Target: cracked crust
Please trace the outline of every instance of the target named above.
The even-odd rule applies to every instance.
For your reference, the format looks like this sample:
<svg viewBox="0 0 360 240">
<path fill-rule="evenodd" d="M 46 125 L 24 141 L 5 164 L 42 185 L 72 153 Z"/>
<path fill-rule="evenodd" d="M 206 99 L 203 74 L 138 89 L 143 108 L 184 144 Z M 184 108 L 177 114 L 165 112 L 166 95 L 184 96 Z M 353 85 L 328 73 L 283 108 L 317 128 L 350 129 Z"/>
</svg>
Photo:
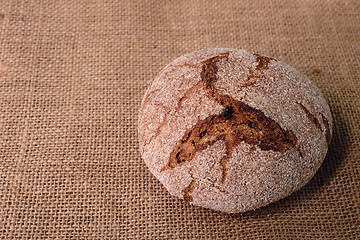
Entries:
<svg viewBox="0 0 360 240">
<path fill-rule="evenodd" d="M 217 79 L 217 62 L 223 59 L 227 61 L 229 51 L 223 54 L 209 59 L 202 63 L 201 81 L 184 94 L 179 103 L 195 89 L 198 91 L 203 90 L 207 93 L 208 98 L 213 99 L 224 107 L 223 111 L 216 115 L 212 115 L 203 120 L 197 122 L 193 128 L 187 131 L 180 141 L 177 143 L 170 156 L 169 163 L 165 166 L 163 170 L 170 169 L 179 166 L 187 161 L 191 161 L 198 152 L 202 151 L 219 140 L 224 140 L 226 144 L 226 153 L 220 161 L 222 169 L 222 183 L 225 181 L 227 173 L 227 163 L 232 154 L 232 150 L 242 142 L 259 146 L 262 150 L 266 151 L 270 150 L 284 152 L 291 148 L 299 148 L 299 144 L 297 138 L 291 130 L 283 130 L 278 123 L 267 117 L 260 111 L 232 98 L 231 96 L 219 94 L 214 86 Z M 257 56 L 257 70 L 266 69 L 270 58 Z"/>
<path fill-rule="evenodd" d="M 332 132 L 332 121 L 330 111 L 321 93 L 310 80 L 291 67 L 272 58 L 250 53 L 243 50 L 225 49 L 212 49 L 192 53 L 182 56 L 165 67 L 160 73 L 146 93 L 140 109 L 139 124 L 139 140 L 141 154 L 150 171 L 160 180 L 171 194 L 184 199 L 196 205 L 231 213 L 246 211 L 260 207 L 287 196 L 307 183 L 319 167 L 325 156 Z"/>
<path fill-rule="evenodd" d="M 308 118 L 318 129 L 322 131 L 322 128 L 320 123 L 318 119 L 303 105 L 304 104 L 298 103 L 299 105 L 305 113 Z"/>
</svg>

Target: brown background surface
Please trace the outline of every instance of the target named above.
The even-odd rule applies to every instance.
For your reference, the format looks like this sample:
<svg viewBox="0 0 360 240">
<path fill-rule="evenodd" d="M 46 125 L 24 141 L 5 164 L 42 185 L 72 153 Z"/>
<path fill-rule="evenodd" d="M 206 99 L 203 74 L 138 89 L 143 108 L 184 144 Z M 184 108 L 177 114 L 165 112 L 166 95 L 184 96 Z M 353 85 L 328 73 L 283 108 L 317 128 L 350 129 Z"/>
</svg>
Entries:
<svg viewBox="0 0 360 240">
<path fill-rule="evenodd" d="M 321 1 L 194 1 L 24 1 L 0 0 L 0 234 L 3 239 L 126 239 L 360 239 L 359 195 L 360 189 L 360 80 L 360 2 L 339 0 Z M 170 196 L 158 181 L 152 176 L 139 156 L 137 137 L 137 114 L 143 94 L 158 72 L 171 60 L 190 51 L 214 47 L 240 48 L 274 57 L 292 65 L 311 78 L 323 92 L 331 108 L 335 123 L 334 137 L 328 154 L 320 170 L 306 187 L 285 199 L 258 210 L 242 214 L 229 215 L 196 207 Z"/>
</svg>

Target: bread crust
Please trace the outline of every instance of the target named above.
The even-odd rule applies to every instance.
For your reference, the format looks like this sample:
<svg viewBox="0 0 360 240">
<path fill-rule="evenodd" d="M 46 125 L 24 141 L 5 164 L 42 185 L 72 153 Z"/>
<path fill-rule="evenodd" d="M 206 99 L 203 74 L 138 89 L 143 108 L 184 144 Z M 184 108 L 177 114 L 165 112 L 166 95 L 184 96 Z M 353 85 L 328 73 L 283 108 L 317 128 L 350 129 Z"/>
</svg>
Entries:
<svg viewBox="0 0 360 240">
<path fill-rule="evenodd" d="M 195 205 L 230 213 L 243 212 L 261 207 L 285 197 L 300 188 L 308 182 L 320 166 L 326 154 L 331 137 L 333 125 L 330 110 L 320 91 L 310 80 L 295 69 L 275 59 L 234 49 L 210 49 L 190 53 L 178 58 L 169 64 L 161 71 L 145 94 L 139 113 L 139 142 L 141 155 L 149 169 L 160 181 L 172 195 L 185 199 Z"/>
</svg>

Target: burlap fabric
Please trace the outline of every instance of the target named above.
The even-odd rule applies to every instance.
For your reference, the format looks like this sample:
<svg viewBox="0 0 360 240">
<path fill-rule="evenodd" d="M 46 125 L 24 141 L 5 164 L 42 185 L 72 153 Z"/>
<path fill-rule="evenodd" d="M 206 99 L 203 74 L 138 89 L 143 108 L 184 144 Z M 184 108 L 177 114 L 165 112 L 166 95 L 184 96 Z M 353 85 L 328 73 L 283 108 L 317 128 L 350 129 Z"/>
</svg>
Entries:
<svg viewBox="0 0 360 240">
<path fill-rule="evenodd" d="M 360 142 L 360 4 L 359 0 L 317 1 L 134 1 L 24 1 L 0 0 L 0 234 L 3 239 L 248 239 L 359 239 Z M 229 215 L 193 206 L 168 194 L 164 188 L 150 173 L 141 159 L 138 151 L 137 130 L 138 109 L 143 95 L 154 77 L 171 60 L 190 51 L 214 47 L 241 48 L 271 56 L 293 65 L 313 80 L 323 92 L 331 108 L 335 122 L 334 137 L 327 157 L 320 170 L 307 186 L 285 199 L 258 210 L 242 214 Z"/>
</svg>

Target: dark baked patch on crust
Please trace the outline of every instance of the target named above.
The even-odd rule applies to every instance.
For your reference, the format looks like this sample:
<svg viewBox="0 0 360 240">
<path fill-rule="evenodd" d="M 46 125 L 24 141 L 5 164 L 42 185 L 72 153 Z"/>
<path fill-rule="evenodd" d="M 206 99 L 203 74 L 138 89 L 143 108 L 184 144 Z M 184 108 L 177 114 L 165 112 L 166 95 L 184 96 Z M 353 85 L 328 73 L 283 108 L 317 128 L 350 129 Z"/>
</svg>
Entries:
<svg viewBox="0 0 360 240">
<path fill-rule="evenodd" d="M 162 170 L 171 169 L 180 166 L 183 162 L 190 161 L 194 158 L 196 153 L 204 150 L 209 146 L 220 140 L 225 141 L 226 150 L 224 155 L 220 162 L 222 169 L 222 177 L 221 181 L 224 182 L 227 175 L 227 163 L 231 157 L 233 149 L 242 142 L 256 146 L 265 151 L 273 151 L 284 152 L 293 148 L 299 150 L 299 143 L 297 138 L 292 131 L 282 129 L 280 125 L 270 118 L 266 116 L 263 112 L 250 106 L 227 95 L 220 94 L 214 85 L 217 80 L 217 70 L 218 72 L 217 62 L 228 59 L 229 52 L 215 56 L 202 62 L 201 80 L 197 85 L 203 86 L 207 96 L 225 107 L 222 113 L 216 115 L 212 115 L 203 120 L 199 120 L 192 129 L 189 129 L 184 135 L 181 140 L 178 141 L 170 155 L 169 163 Z M 267 68 L 268 61 L 272 59 L 265 57 L 261 57 L 259 61 L 259 65 L 261 69 Z M 187 189 L 186 193 L 190 192 Z"/>
<path fill-rule="evenodd" d="M 301 108 L 305 113 L 307 117 L 318 129 L 322 131 L 322 128 L 320 123 L 318 119 L 303 105 L 304 104 L 298 103 Z"/>
<path fill-rule="evenodd" d="M 323 122 L 325 129 L 325 135 L 327 142 L 328 146 L 331 142 L 331 132 L 329 123 L 326 117 L 322 114 L 321 114 Z"/>
<path fill-rule="evenodd" d="M 314 116 L 303 104 L 299 103 L 298 103 L 301 108 L 305 113 L 308 118 L 316 127 L 318 129 L 323 132 L 324 130 L 325 132 L 325 137 L 328 145 L 330 144 L 331 140 L 331 132 L 328 120 L 327 119 L 322 113 L 321 115 L 323 124 L 325 129 L 321 126 L 319 119 Z"/>
<path fill-rule="evenodd" d="M 195 180 L 192 180 L 188 186 L 182 190 L 184 200 L 189 201 L 187 202 L 192 202 L 193 200 L 192 195 L 191 195 L 194 190 L 196 186 Z"/>
<path fill-rule="evenodd" d="M 266 77 L 262 74 L 261 70 L 265 70 L 269 68 L 268 65 L 271 60 L 275 61 L 275 59 L 257 54 L 255 53 L 257 65 L 256 65 L 255 69 L 251 68 L 247 69 L 249 70 L 246 83 L 241 86 L 244 87 L 248 87 L 253 85 L 257 83 L 256 79 L 263 79 Z"/>
<path fill-rule="evenodd" d="M 263 56 L 259 54 L 254 53 L 255 57 L 256 55 L 256 60 L 258 64 L 255 69 L 258 70 L 264 70 L 269 68 L 268 65 L 271 60 L 276 60 L 274 59 L 269 57 Z"/>
</svg>

